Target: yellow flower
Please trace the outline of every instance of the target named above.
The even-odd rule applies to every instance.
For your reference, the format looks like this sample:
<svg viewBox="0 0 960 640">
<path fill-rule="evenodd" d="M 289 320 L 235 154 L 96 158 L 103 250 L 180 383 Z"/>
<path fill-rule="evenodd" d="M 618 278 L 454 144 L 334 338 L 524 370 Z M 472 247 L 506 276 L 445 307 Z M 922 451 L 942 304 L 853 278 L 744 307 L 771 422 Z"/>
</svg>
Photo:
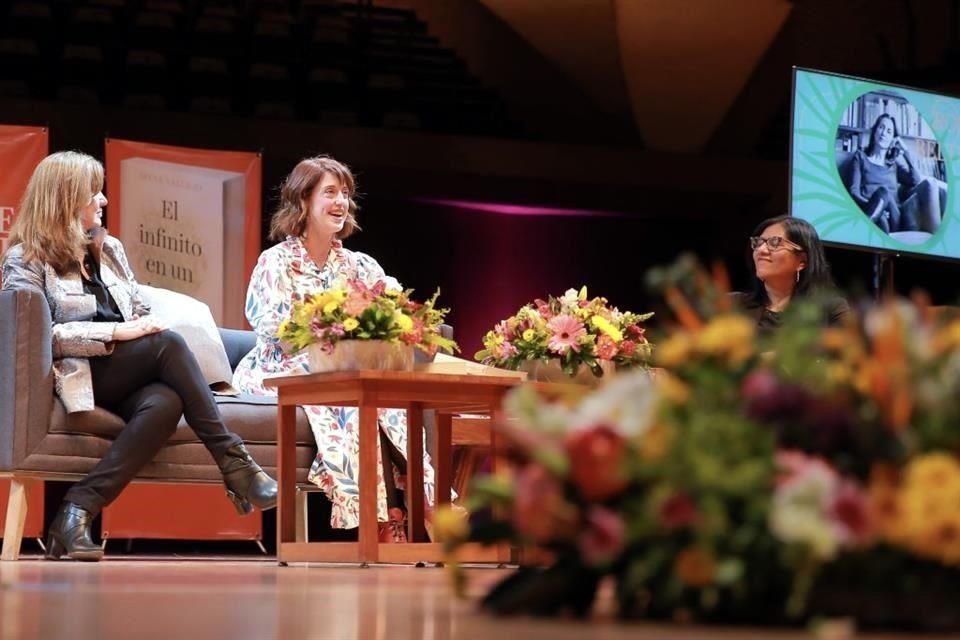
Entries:
<svg viewBox="0 0 960 640">
<path fill-rule="evenodd" d="M 414 323 L 410 317 L 400 312 L 399 312 L 394 315 L 394 320 L 399 328 L 404 332 L 407 332 L 413 329 Z"/>
<path fill-rule="evenodd" d="M 675 369 L 689 362 L 692 354 L 694 345 L 693 340 L 689 334 L 685 332 L 677 332 L 658 345 L 654 353 L 656 358 L 657 364 L 668 369 Z"/>
<path fill-rule="evenodd" d="M 822 346 L 829 351 L 834 352 L 841 352 L 847 347 L 850 341 L 851 337 L 849 332 L 840 328 L 825 328 L 821 335 L 820 341 Z"/>
<path fill-rule="evenodd" d="M 333 300 L 326 303 L 323 307 L 323 313 L 328 314 L 332 313 L 340 306 L 340 302 L 337 300 Z"/>
<path fill-rule="evenodd" d="M 321 308 L 325 305 L 332 300 L 336 299 L 336 297 L 332 291 L 324 291 L 320 293 L 313 296 L 312 302 L 317 308 Z"/>
<path fill-rule="evenodd" d="M 696 346 L 697 350 L 707 355 L 723 358 L 733 365 L 740 364 L 752 355 L 754 347 L 755 325 L 750 319 L 737 315 L 723 315 L 717 317 L 706 325 L 697 335 Z"/>
<path fill-rule="evenodd" d="M 435 512 L 433 518 L 433 539 L 446 542 L 454 542 L 466 540 L 470 532 L 467 513 L 463 508 L 455 509 L 449 505 L 438 508 Z"/>
<path fill-rule="evenodd" d="M 673 441 L 674 433 L 672 429 L 660 423 L 656 423 L 646 430 L 641 437 L 640 444 L 640 452 L 643 459 L 648 462 L 654 462 L 663 458 L 670 449 Z"/>
<path fill-rule="evenodd" d="M 938 329 L 931 339 L 931 349 L 935 355 L 940 355 L 953 350 L 960 346 L 960 320 L 955 320 Z"/>
<path fill-rule="evenodd" d="M 493 331 L 488 331 L 483 340 L 484 347 L 489 350 L 493 349 L 503 343 L 504 339 L 502 335 L 497 333 Z"/>
<path fill-rule="evenodd" d="M 296 325 L 302 326 L 307 325 L 313 320 L 317 308 L 315 303 L 311 302 L 294 305 L 292 316 L 292 322 Z"/>
<path fill-rule="evenodd" d="M 933 492 L 942 492 L 949 486 L 960 481 L 960 464 L 954 456 L 944 453 L 932 453 L 915 458 L 906 469 L 906 482 L 908 487 Z"/>
<path fill-rule="evenodd" d="M 826 373 L 830 381 L 835 383 L 842 384 L 846 383 L 852 380 L 853 374 L 851 367 L 846 364 L 837 362 L 828 366 Z"/>
<path fill-rule="evenodd" d="M 654 380 L 656 386 L 662 396 L 670 403 L 679 406 L 685 405 L 690 400 L 690 390 L 688 386 L 678 378 L 665 371 L 660 371 L 657 375 Z"/>
<path fill-rule="evenodd" d="M 898 490 L 895 484 L 872 478 L 871 503 L 881 534 L 889 541 L 902 546 L 920 555 L 951 564 L 960 564 L 960 464 L 953 456 L 943 453 L 932 453 L 915 458 L 904 471 L 904 483 Z"/>
<path fill-rule="evenodd" d="M 610 337 L 614 342 L 618 343 L 623 340 L 623 335 L 621 331 L 608 320 L 599 315 L 595 315 L 590 320 L 593 325 L 603 333 Z"/>
<path fill-rule="evenodd" d="M 355 318 L 349 317 L 344 320 L 343 325 L 345 331 L 352 331 L 359 326 L 359 322 Z"/>
<path fill-rule="evenodd" d="M 285 319 L 281 321 L 281 322 L 278 328 L 277 333 L 278 336 L 282 336 L 287 333 L 289 329 L 290 321 L 289 319 Z"/>
<path fill-rule="evenodd" d="M 526 329 L 522 334 L 523 340 L 529 342 L 533 341 L 537 333 L 532 329 Z"/>
</svg>

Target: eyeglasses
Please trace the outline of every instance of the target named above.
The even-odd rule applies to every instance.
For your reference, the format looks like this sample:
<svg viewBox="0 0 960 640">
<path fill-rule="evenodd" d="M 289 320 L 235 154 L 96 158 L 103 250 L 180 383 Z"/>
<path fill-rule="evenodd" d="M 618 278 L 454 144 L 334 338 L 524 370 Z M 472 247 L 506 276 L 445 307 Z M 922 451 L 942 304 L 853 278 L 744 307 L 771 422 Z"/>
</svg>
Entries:
<svg viewBox="0 0 960 640">
<path fill-rule="evenodd" d="M 791 249 L 795 251 L 803 251 L 802 247 L 780 236 L 770 236 L 766 237 L 749 237 L 750 248 L 754 251 L 758 250 L 765 243 L 769 250 L 773 252 L 783 249 Z"/>
</svg>

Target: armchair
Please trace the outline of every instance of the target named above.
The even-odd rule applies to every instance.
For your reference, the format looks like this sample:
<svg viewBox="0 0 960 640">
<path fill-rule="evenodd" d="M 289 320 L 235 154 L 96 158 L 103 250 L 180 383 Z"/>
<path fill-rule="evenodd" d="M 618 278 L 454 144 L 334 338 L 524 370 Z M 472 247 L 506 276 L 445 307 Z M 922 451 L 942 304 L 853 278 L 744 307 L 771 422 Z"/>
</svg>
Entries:
<svg viewBox="0 0 960 640">
<path fill-rule="evenodd" d="M 0 291 L 0 476 L 12 480 L 4 534 L 2 558 L 11 561 L 18 557 L 27 509 L 27 489 L 34 480 L 77 480 L 93 468 L 124 424 L 117 415 L 98 407 L 92 411 L 68 414 L 54 394 L 53 386 L 50 312 L 45 297 L 30 290 Z M 274 399 L 242 395 L 236 397 L 218 396 L 217 401 L 226 424 L 244 440 L 252 454 L 270 475 L 276 474 L 276 430 L 277 412 Z M 222 483 L 220 473 L 210 455 L 182 419 L 177 431 L 163 450 L 142 471 L 136 480 L 154 482 Z M 297 425 L 297 480 L 304 483 L 315 454 L 315 443 L 305 414 L 300 410 Z M 255 338 L 251 331 L 220 330 L 232 368 L 252 348 Z"/>
</svg>

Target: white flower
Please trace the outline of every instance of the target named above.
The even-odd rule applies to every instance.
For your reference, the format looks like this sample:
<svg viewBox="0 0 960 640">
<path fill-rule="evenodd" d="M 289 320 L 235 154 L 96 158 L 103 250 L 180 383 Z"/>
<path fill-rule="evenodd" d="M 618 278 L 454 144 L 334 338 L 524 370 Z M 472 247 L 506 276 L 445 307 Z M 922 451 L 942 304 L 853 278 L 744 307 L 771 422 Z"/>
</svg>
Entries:
<svg viewBox="0 0 960 640">
<path fill-rule="evenodd" d="M 774 502 L 774 507 L 771 512 L 770 521 L 770 526 L 775 535 L 783 541 L 803 544 L 808 546 L 814 557 L 824 561 L 832 560 L 837 553 L 838 543 L 835 533 L 829 523 L 818 514 L 800 505 Z"/>
<path fill-rule="evenodd" d="M 898 301 L 873 307 L 867 313 L 864 320 L 864 331 L 871 338 L 875 338 L 891 329 L 893 322 L 897 321 L 902 332 L 909 328 L 917 328 L 919 324 L 918 312 L 915 306 L 905 301 Z"/>
<path fill-rule="evenodd" d="M 560 299 L 561 308 L 568 311 L 574 309 L 579 308 L 579 302 L 578 291 L 572 288 L 567 290 Z"/>
<path fill-rule="evenodd" d="M 573 412 L 562 404 L 547 402 L 540 398 L 537 392 L 526 386 L 521 386 L 509 393 L 504 400 L 504 410 L 508 419 L 516 421 L 526 428 L 552 433 L 561 433 L 569 429 Z"/>
<path fill-rule="evenodd" d="M 568 431 L 594 427 L 599 424 L 609 425 L 625 437 L 630 438 L 643 434 L 652 424 L 656 402 L 656 392 L 648 371 L 639 370 L 618 375 L 585 398 L 574 411 Z"/>
<path fill-rule="evenodd" d="M 771 531 L 784 542 L 807 545 L 816 558 L 830 561 L 836 554 L 839 544 L 835 529 L 827 516 L 829 504 L 836 489 L 838 481 L 836 474 L 824 464 L 810 464 L 777 487 L 772 503 L 769 521 Z"/>
</svg>

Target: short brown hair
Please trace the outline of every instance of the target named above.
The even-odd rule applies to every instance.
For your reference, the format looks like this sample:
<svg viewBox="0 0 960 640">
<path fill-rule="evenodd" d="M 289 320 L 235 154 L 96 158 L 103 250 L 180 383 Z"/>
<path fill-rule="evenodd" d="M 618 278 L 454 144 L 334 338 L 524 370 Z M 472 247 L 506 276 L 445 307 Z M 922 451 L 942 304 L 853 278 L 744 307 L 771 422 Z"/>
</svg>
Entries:
<svg viewBox="0 0 960 640">
<path fill-rule="evenodd" d="M 322 155 L 301 160 L 286 178 L 281 186 L 280 203 L 272 217 L 269 236 L 273 240 L 282 240 L 288 237 L 300 237 L 306 228 L 307 212 L 305 204 L 310 198 L 314 189 L 322 180 L 326 174 L 332 174 L 348 190 L 350 198 L 343 228 L 337 233 L 337 238 L 344 239 L 360 229 L 355 216 L 357 208 L 354 198 L 355 194 L 355 181 L 352 173 L 346 165 L 326 155 Z"/>
</svg>

